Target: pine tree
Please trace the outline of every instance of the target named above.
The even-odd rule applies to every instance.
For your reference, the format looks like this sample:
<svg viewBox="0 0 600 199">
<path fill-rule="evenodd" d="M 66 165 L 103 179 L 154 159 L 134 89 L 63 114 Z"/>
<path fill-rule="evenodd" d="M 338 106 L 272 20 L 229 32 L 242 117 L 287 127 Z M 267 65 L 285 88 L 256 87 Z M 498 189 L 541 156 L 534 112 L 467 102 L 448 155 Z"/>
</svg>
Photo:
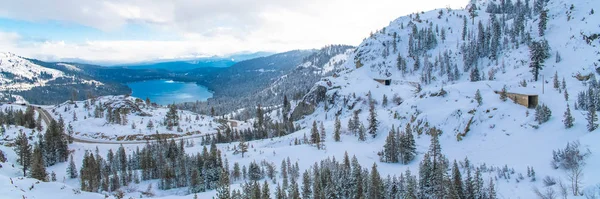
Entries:
<svg viewBox="0 0 600 199">
<path fill-rule="evenodd" d="M 360 124 L 360 126 L 358 132 L 358 139 L 361 141 L 365 141 L 366 139 L 366 130 L 363 124 Z"/>
<path fill-rule="evenodd" d="M 373 100 L 370 101 L 369 110 L 369 124 L 368 131 L 372 136 L 374 138 L 377 136 L 378 126 L 377 114 L 375 108 L 375 104 Z"/>
<path fill-rule="evenodd" d="M 538 23 L 539 36 L 544 36 L 546 28 L 548 17 L 548 10 L 542 10 L 539 16 L 539 25 Z"/>
<path fill-rule="evenodd" d="M 221 173 L 219 180 L 219 187 L 218 185 L 216 192 L 217 190 L 216 198 L 219 199 L 230 199 L 231 197 L 230 189 L 229 174 L 223 169 L 222 168 Z"/>
<path fill-rule="evenodd" d="M 67 171 L 67 176 L 72 179 L 78 177 L 78 172 L 75 164 L 73 159 L 73 155 L 70 155 L 69 166 L 68 164 Z"/>
<path fill-rule="evenodd" d="M 588 122 L 587 127 L 588 131 L 591 132 L 595 130 L 598 126 L 597 121 L 598 120 L 596 111 L 596 107 L 594 103 L 593 103 L 588 106 L 588 111 L 587 116 L 586 118 Z"/>
<path fill-rule="evenodd" d="M 31 161 L 31 146 L 28 142 L 28 139 L 26 135 L 21 131 L 15 140 L 15 151 L 17 155 L 17 162 L 21 165 L 23 166 L 23 176 L 26 176 L 26 172 L 28 169 L 30 165 Z"/>
<path fill-rule="evenodd" d="M 169 105 L 169 110 L 166 115 L 165 118 L 165 122 L 164 122 L 167 129 L 172 130 L 173 127 L 175 126 L 179 126 L 179 117 L 177 113 L 177 108 L 175 104 L 171 104 L 173 105 Z"/>
<path fill-rule="evenodd" d="M 504 85 L 500 93 L 500 98 L 502 101 L 506 101 L 507 99 L 507 92 L 506 85 Z"/>
<path fill-rule="evenodd" d="M 42 152 L 42 149 L 36 144 L 33 151 L 31 163 L 31 169 L 30 176 L 33 178 L 43 181 L 47 181 L 48 174 L 46 172 L 44 160 Z"/>
<path fill-rule="evenodd" d="M 383 107 L 387 107 L 388 103 L 388 100 L 387 95 L 384 94 L 383 97 L 382 101 L 382 105 Z"/>
<path fill-rule="evenodd" d="M 560 89 L 559 86 L 560 88 L 560 84 L 558 78 L 557 72 L 555 72 L 555 74 L 553 78 L 553 87 L 558 90 Z"/>
<path fill-rule="evenodd" d="M 334 130 L 334 141 L 339 142 L 341 138 L 340 139 L 341 123 L 338 116 L 336 116 Z"/>
<path fill-rule="evenodd" d="M 533 41 L 529 47 L 530 49 L 530 65 L 531 71 L 534 76 L 534 81 L 538 81 L 539 74 L 540 72 L 539 71 L 543 69 L 545 60 L 548 56 L 548 52 L 547 42 L 545 41 Z"/>
<path fill-rule="evenodd" d="M 320 141 L 321 145 L 323 145 L 326 139 L 326 132 L 324 126 L 324 122 L 320 122 L 319 131 L 320 129 Z"/>
<path fill-rule="evenodd" d="M 377 166 L 374 162 L 371 171 L 370 179 L 369 181 L 368 198 L 384 198 L 384 187 L 383 182 L 377 170 Z"/>
<path fill-rule="evenodd" d="M 384 146 L 383 155 L 383 161 L 385 162 L 389 162 L 394 163 L 398 162 L 399 153 L 398 152 L 399 147 L 397 146 L 398 142 L 396 137 L 395 136 L 396 133 L 392 130 L 393 131 L 390 131 L 386 139 Z"/>
<path fill-rule="evenodd" d="M 480 81 L 480 77 L 481 77 L 480 73 L 478 69 L 478 67 L 474 67 L 471 71 L 470 74 L 470 78 L 471 82 L 475 82 Z"/>
<path fill-rule="evenodd" d="M 303 173 L 302 190 L 302 197 L 305 198 L 310 198 L 312 195 L 312 188 L 311 190 L 312 185 L 310 175 L 307 170 Z"/>
<path fill-rule="evenodd" d="M 479 89 L 478 88 L 475 94 L 475 97 L 474 97 L 478 104 L 478 106 L 481 106 L 482 104 L 482 97 Z"/>
<path fill-rule="evenodd" d="M 261 199 L 271 199 L 270 195 L 270 191 L 267 181 L 264 181 L 261 193 L 262 193 Z"/>
<path fill-rule="evenodd" d="M 573 127 L 573 123 L 575 119 L 572 117 L 570 109 L 569 104 L 567 104 L 567 108 L 564 114 L 564 117 L 563 122 L 565 126 L 565 128 L 569 128 Z"/>
<path fill-rule="evenodd" d="M 451 194 L 453 198 L 458 198 L 456 199 L 465 198 L 465 194 L 464 193 L 462 179 L 460 171 L 457 164 L 456 159 L 453 164 L 452 173 L 452 187 Z"/>
<path fill-rule="evenodd" d="M 316 121 L 313 121 L 313 123 L 311 131 L 310 141 L 311 143 L 316 145 L 319 150 L 320 150 L 320 137 L 319 132 L 317 128 L 317 124 Z"/>
<path fill-rule="evenodd" d="M 248 145 L 244 140 L 243 138 L 239 143 L 238 145 L 238 149 L 240 152 L 242 156 L 243 159 L 244 156 L 244 152 L 245 154 L 248 150 Z"/>
<path fill-rule="evenodd" d="M 496 195 L 495 186 L 492 178 L 491 177 L 489 183 L 489 187 L 488 198 L 491 199 L 496 199 Z"/>
<path fill-rule="evenodd" d="M 407 164 L 415 158 L 416 154 L 416 146 L 410 123 L 408 123 L 405 129 L 405 131 L 400 137 L 400 142 L 399 147 L 400 145 L 400 150 L 401 160 L 403 164 Z"/>
</svg>

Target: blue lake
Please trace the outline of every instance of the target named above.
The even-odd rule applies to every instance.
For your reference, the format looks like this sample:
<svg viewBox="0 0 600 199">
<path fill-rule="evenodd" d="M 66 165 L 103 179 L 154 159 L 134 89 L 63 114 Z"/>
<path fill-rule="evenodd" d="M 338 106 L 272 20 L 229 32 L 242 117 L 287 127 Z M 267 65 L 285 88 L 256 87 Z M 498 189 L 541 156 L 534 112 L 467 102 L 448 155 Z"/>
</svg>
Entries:
<svg viewBox="0 0 600 199">
<path fill-rule="evenodd" d="M 142 99 L 150 98 L 151 102 L 154 102 L 158 104 L 165 105 L 176 103 L 187 102 L 204 101 L 212 97 L 212 93 L 205 87 L 194 83 L 176 82 L 169 80 L 153 80 L 149 81 L 134 82 L 126 84 L 132 89 L 132 96 Z"/>
</svg>

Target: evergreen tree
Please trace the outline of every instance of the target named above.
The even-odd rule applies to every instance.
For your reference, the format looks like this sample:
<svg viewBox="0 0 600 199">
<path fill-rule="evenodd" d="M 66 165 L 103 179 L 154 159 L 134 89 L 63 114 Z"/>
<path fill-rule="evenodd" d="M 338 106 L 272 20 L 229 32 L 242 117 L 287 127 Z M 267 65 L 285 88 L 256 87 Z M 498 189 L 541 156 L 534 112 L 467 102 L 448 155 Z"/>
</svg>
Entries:
<svg viewBox="0 0 600 199">
<path fill-rule="evenodd" d="M 470 78 L 471 82 L 475 82 L 480 81 L 480 78 L 481 76 L 479 72 L 478 67 L 474 67 L 471 71 L 470 74 Z"/>
<path fill-rule="evenodd" d="M 539 16 L 539 25 L 538 23 L 539 36 L 543 37 L 545 32 L 548 18 L 548 10 L 542 10 Z"/>
<path fill-rule="evenodd" d="M 465 198 L 465 194 L 464 193 L 462 179 L 460 171 L 457 164 L 456 159 L 453 164 L 452 173 L 452 180 L 451 184 L 452 190 L 450 190 L 451 196 L 453 198 L 459 199 L 464 198 Z"/>
<path fill-rule="evenodd" d="M 374 162 L 371 171 L 370 179 L 369 181 L 368 198 L 384 198 L 384 187 L 383 182 L 377 170 L 377 166 Z"/>
<path fill-rule="evenodd" d="M 539 72 L 544 66 L 545 58 L 546 60 L 549 55 L 548 54 L 548 49 L 547 42 L 545 41 L 533 41 L 529 47 L 530 49 L 530 63 L 529 67 L 531 68 L 531 71 L 534 76 L 534 81 L 538 81 Z"/>
<path fill-rule="evenodd" d="M 40 149 L 39 145 L 36 144 L 33 151 L 31 163 L 31 171 L 30 173 L 31 177 L 42 181 L 47 181 L 48 174 L 46 172 L 44 160 L 42 152 L 42 149 Z"/>
<path fill-rule="evenodd" d="M 270 191 L 267 181 L 264 181 L 261 193 L 262 193 L 261 199 L 271 199 L 270 195 Z"/>
<path fill-rule="evenodd" d="M 560 84 L 558 78 L 557 72 L 555 72 L 555 74 L 553 78 L 553 87 L 558 90 L 560 89 Z"/>
<path fill-rule="evenodd" d="M 317 124 L 316 121 L 313 121 L 313 123 L 311 131 L 310 141 L 311 143 L 316 145 L 316 146 L 320 151 L 320 137 L 319 132 L 317 128 Z"/>
<path fill-rule="evenodd" d="M 360 124 L 360 126 L 358 132 L 358 139 L 361 141 L 365 141 L 366 139 L 366 130 L 363 124 Z"/>
<path fill-rule="evenodd" d="M 78 172 L 75 164 L 73 160 L 73 155 L 70 155 L 69 166 L 68 164 L 67 171 L 67 176 L 72 179 L 78 177 Z"/>
<path fill-rule="evenodd" d="M 564 117 L 563 122 L 565 126 L 565 128 L 569 128 L 573 127 L 573 123 L 575 119 L 572 117 L 570 109 L 569 104 L 567 104 L 567 108 L 564 114 Z"/>
<path fill-rule="evenodd" d="M 320 122 L 319 131 L 320 129 L 320 137 L 319 135 L 321 145 L 324 145 L 326 138 L 326 132 L 324 126 L 324 122 Z"/>
<path fill-rule="evenodd" d="M 15 149 L 14 149 L 17 155 L 17 163 L 18 163 L 23 166 L 23 176 L 26 176 L 26 172 L 28 169 L 30 165 L 31 161 L 31 146 L 28 142 L 28 139 L 26 135 L 21 131 L 15 140 Z"/>
<path fill-rule="evenodd" d="M 217 191 L 216 196 L 217 199 L 229 199 L 231 198 L 230 187 L 229 176 L 228 172 L 223 169 L 222 168 L 221 172 L 219 184 L 216 191 Z"/>
<path fill-rule="evenodd" d="M 375 108 L 375 104 L 373 100 L 370 100 L 369 111 L 369 124 L 368 131 L 372 136 L 374 138 L 377 136 L 378 126 L 379 123 L 377 119 L 377 114 Z"/>
<path fill-rule="evenodd" d="M 395 163 L 398 162 L 399 153 L 398 151 L 399 147 L 397 146 L 398 142 L 396 137 L 395 136 L 396 133 L 392 130 L 388 135 L 385 142 L 384 147 L 382 161 L 387 162 Z"/>
<path fill-rule="evenodd" d="M 179 119 L 180 119 L 177 113 L 177 108 L 175 104 L 169 105 L 169 110 L 166 115 L 165 118 L 165 122 L 164 122 L 167 129 L 172 130 L 173 127 L 178 126 L 179 126 Z"/>
<path fill-rule="evenodd" d="M 405 131 L 400 137 L 400 142 L 399 147 L 400 145 L 400 150 L 401 160 L 403 164 L 407 164 L 413 160 L 416 156 L 416 146 L 413 134 L 410 125 L 411 124 L 407 124 Z"/>
<path fill-rule="evenodd" d="M 551 110 L 544 104 L 540 104 L 542 105 L 538 105 L 535 110 L 536 110 L 535 115 L 535 121 L 538 121 L 539 124 L 541 124 L 546 122 L 550 119 L 551 115 Z"/>
<path fill-rule="evenodd" d="M 302 190 L 302 197 L 305 198 L 310 198 L 312 195 L 312 188 L 311 190 L 312 185 L 310 175 L 308 171 L 306 171 L 303 173 Z"/>
<path fill-rule="evenodd" d="M 238 149 L 240 152 L 242 156 L 243 159 L 244 155 L 248 150 L 248 144 L 243 140 L 245 139 L 241 139 L 241 140 L 238 145 Z"/>
<path fill-rule="evenodd" d="M 588 106 L 588 111 L 586 119 L 588 120 L 587 128 L 589 132 L 593 131 L 598 127 L 597 120 L 598 120 L 596 111 L 596 107 L 594 103 L 593 103 Z"/>
<path fill-rule="evenodd" d="M 334 141 L 339 142 L 341 138 L 340 139 L 341 123 L 338 116 L 336 116 L 334 128 Z"/>
<path fill-rule="evenodd" d="M 478 106 L 481 106 L 482 104 L 482 97 L 480 93 L 480 91 L 478 88 L 475 94 L 475 97 L 474 97 L 478 104 Z"/>
<path fill-rule="evenodd" d="M 500 93 L 500 98 L 502 101 L 506 101 L 507 99 L 507 92 L 506 85 L 504 85 Z"/>
</svg>

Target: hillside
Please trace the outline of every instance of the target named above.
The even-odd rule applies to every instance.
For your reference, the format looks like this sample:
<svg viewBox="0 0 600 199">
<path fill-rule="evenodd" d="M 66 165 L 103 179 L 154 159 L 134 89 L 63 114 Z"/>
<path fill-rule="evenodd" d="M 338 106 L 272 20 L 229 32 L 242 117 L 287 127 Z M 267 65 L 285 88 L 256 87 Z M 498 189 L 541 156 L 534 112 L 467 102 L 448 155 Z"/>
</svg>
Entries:
<svg viewBox="0 0 600 199">
<path fill-rule="evenodd" d="M 22 176 L 15 151 L 7 146 L 0 146 L 9 160 L 0 164 L 0 186 L 11 187 L 6 196 L 43 198 L 40 192 L 55 191 L 73 198 L 96 197 L 103 192 L 107 197 L 158 198 L 402 198 L 595 198 L 599 195 L 600 137 L 596 112 L 600 110 L 600 84 L 596 79 L 600 57 L 599 15 L 591 9 L 600 7 L 600 2 L 593 0 L 508 1 L 478 0 L 463 10 L 441 9 L 400 17 L 368 37 L 357 47 L 324 48 L 304 58 L 294 57 L 299 63 L 286 65 L 287 72 L 278 71 L 271 77 L 264 61 L 250 68 L 232 69 L 231 74 L 255 74 L 237 82 L 249 82 L 261 75 L 260 86 L 249 88 L 236 88 L 222 92 L 250 93 L 251 97 L 181 105 L 198 112 L 210 112 L 216 106 L 221 117 L 202 116 L 202 120 L 194 121 L 195 113 L 176 110 L 181 128 L 217 133 L 208 137 L 199 138 L 186 135 L 177 140 L 156 139 L 146 143 L 111 142 L 129 134 L 129 124 L 145 127 L 148 120 L 159 121 L 166 118 L 168 109 L 123 96 L 103 96 L 93 103 L 83 101 L 42 108 L 71 123 L 76 131 L 87 133 L 89 137 L 111 141 L 104 144 L 88 143 L 78 140 L 68 146 L 81 176 L 72 178 L 67 171 L 70 161 L 64 161 L 47 167 L 47 173 L 56 173 L 56 182 L 39 182 Z M 3 105 L 3 127 L 12 139 L 20 130 L 35 138 L 35 131 L 16 123 L 28 124 L 26 114 L 9 113 L 7 108 L 26 109 L 16 105 Z M 211 124 L 217 119 L 243 117 L 242 128 L 217 130 Z M 128 125 L 116 124 L 117 117 L 107 117 L 109 108 L 126 108 Z M 235 82 L 235 76 L 219 77 L 211 81 Z M 174 134 L 181 133 L 162 126 L 156 130 Z M 513 99 L 523 96 L 538 96 L 518 103 Z M 106 137 L 93 137 L 96 131 L 107 131 Z M 294 96 L 284 102 L 280 95 L 287 92 Z M 99 109 L 105 116 L 92 118 Z M 143 135 L 150 135 L 154 130 L 141 130 Z M 307 88 L 305 96 L 300 89 Z"/>
</svg>

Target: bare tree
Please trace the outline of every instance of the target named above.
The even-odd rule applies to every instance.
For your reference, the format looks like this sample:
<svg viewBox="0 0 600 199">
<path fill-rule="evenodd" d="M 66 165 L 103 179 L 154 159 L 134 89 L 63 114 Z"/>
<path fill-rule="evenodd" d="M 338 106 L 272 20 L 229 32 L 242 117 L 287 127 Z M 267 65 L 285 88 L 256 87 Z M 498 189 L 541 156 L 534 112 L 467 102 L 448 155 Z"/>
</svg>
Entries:
<svg viewBox="0 0 600 199">
<path fill-rule="evenodd" d="M 556 199 L 557 196 L 554 189 L 551 187 L 547 187 L 545 191 L 543 193 L 536 187 L 533 188 L 534 193 L 538 196 L 539 199 Z"/>
<path fill-rule="evenodd" d="M 564 184 L 562 180 L 559 180 L 558 184 L 559 186 L 560 193 L 563 199 L 567 199 L 568 193 L 568 189 L 566 185 Z"/>
<path fill-rule="evenodd" d="M 566 147 L 553 152 L 553 159 L 552 163 L 555 169 L 561 168 L 565 170 L 567 174 L 567 178 L 571 181 L 571 190 L 573 195 L 577 196 L 581 195 L 580 188 L 582 185 L 583 172 L 583 168 L 585 165 L 585 159 L 592 153 L 588 150 L 580 150 L 580 143 L 577 141 L 568 143 Z"/>
</svg>

